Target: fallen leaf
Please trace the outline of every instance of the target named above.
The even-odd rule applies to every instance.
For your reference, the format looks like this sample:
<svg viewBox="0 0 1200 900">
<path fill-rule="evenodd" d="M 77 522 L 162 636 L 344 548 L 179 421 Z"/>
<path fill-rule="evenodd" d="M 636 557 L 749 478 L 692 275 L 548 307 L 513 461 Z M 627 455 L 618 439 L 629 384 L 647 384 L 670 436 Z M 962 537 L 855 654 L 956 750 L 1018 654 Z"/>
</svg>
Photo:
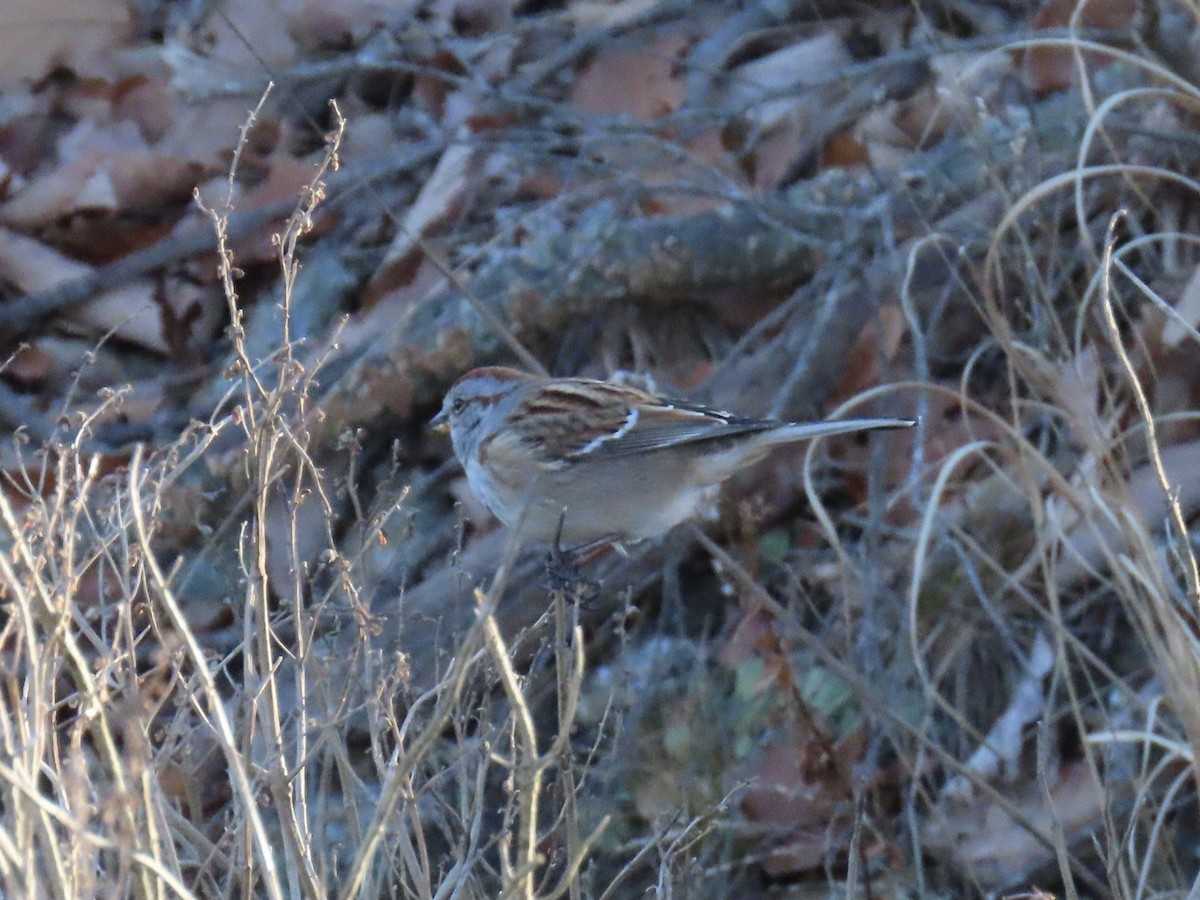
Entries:
<svg viewBox="0 0 1200 900">
<path fill-rule="evenodd" d="M 900 348 L 901 342 L 908 332 L 908 323 L 898 303 L 889 303 L 880 307 L 878 314 L 866 322 L 850 353 L 845 371 L 845 376 L 831 395 L 831 403 L 840 403 L 886 380 L 882 369 L 883 363 L 892 361 Z"/>
<path fill-rule="evenodd" d="M 773 188 L 788 177 L 798 162 L 815 150 L 812 132 L 813 121 L 823 110 L 826 93 L 818 89 L 803 89 L 808 85 L 827 80 L 830 72 L 850 64 L 853 60 L 838 29 L 830 28 L 821 33 L 732 69 L 731 87 L 720 101 L 725 108 L 738 114 L 743 120 L 742 130 L 746 137 L 753 136 L 753 145 L 745 146 L 742 137 L 726 131 L 731 147 L 740 154 L 755 186 L 761 189 Z"/>
<path fill-rule="evenodd" d="M 956 870 L 965 871 L 983 887 L 1000 888 L 1022 880 L 1034 869 L 1053 860 L 1054 851 L 1019 824 L 1003 808 L 982 794 L 970 800 L 946 799 L 932 812 L 923 830 L 923 842 L 931 851 L 947 858 Z M 1129 781 L 1103 784 L 1094 777 L 1091 767 L 1084 760 L 1063 764 L 1053 774 L 1047 791 L 1034 779 L 1024 780 L 1006 787 L 1004 795 L 1042 835 L 1051 835 L 1058 826 L 1064 831 L 1068 846 L 1101 823 L 1103 814 L 1128 793 Z"/>
<path fill-rule="evenodd" d="M 492 32 L 497 32 L 509 26 L 512 22 L 515 0 L 435 0 L 434 11 L 436 16 L 451 27 L 456 34 L 469 37 L 477 37 Z"/>
<path fill-rule="evenodd" d="M 170 350 L 162 332 L 161 317 L 155 300 L 153 283 L 147 280 L 140 280 L 102 293 L 65 314 L 64 319 L 84 326 L 97 335 L 112 333 L 119 338 L 160 353 Z M 7 230 L 0 229 L 0 274 L 26 293 L 45 291 L 88 274 L 92 267 L 66 257 L 43 243 Z"/>
<path fill-rule="evenodd" d="M 1129 27 L 1136 9 L 1135 0 L 1048 0 L 1034 16 L 1033 31 L 1069 28 L 1077 15 L 1078 28 L 1123 30 Z M 1076 82 L 1079 74 L 1078 50 L 1061 42 L 1052 45 L 1031 47 L 1022 54 L 1021 62 L 1026 81 L 1038 95 L 1064 89 Z M 1090 69 L 1105 65 L 1112 61 L 1111 55 L 1099 51 L 1089 50 L 1082 52 L 1083 65 Z"/>
<path fill-rule="evenodd" d="M 88 156 L 28 183 L 25 188 L 0 207 L 0 220 L 6 224 L 30 230 L 57 222 L 75 213 L 105 213 L 159 211 L 165 206 L 187 202 L 193 189 L 210 170 L 196 163 L 176 159 L 145 151 L 134 151 L 112 155 L 100 152 Z"/>
<path fill-rule="evenodd" d="M 226 69 L 226 78 L 240 70 L 246 75 L 263 79 L 275 68 L 290 64 L 296 57 L 296 44 L 283 25 L 290 20 L 296 20 L 308 0 L 258 0 L 250 3 L 221 4 L 215 7 L 200 32 L 196 45 L 203 48 L 203 58 Z"/>
<path fill-rule="evenodd" d="M 9 378 L 27 387 L 39 387 L 52 369 L 54 361 L 52 356 L 39 346 L 36 340 L 20 346 L 12 355 L 0 371 Z"/>
<path fill-rule="evenodd" d="M 793 875 L 820 867 L 831 855 L 843 850 L 849 838 L 851 792 L 843 777 L 851 761 L 823 736 L 814 732 L 797 720 L 773 733 L 749 771 L 753 782 L 743 795 L 741 806 L 747 821 L 767 829 L 769 846 L 762 866 L 771 877 Z"/>
<path fill-rule="evenodd" d="M 1007 709 L 994 722 L 985 739 L 972 753 L 965 763 L 965 769 L 979 778 L 990 781 L 998 778 L 1007 783 L 1016 781 L 1020 773 L 1017 768 L 1026 743 L 1026 728 L 1044 714 L 1046 702 L 1044 680 L 1053 669 L 1055 661 L 1054 651 L 1044 633 L 1038 630 L 1026 661 L 1024 676 L 1014 689 Z M 942 789 L 942 798 L 969 799 L 973 792 L 972 783 L 965 774 L 959 773 L 950 778 Z"/>
<path fill-rule="evenodd" d="M 620 0 L 620 2 L 590 2 L 590 0 L 577 0 L 569 5 L 568 14 L 576 28 L 595 28 L 612 29 L 633 21 L 649 13 L 662 4 L 665 0 Z"/>
<path fill-rule="evenodd" d="M 289 13 L 285 21 L 288 33 L 303 50 L 343 50 L 359 46 L 375 31 L 390 21 L 404 21 L 414 14 L 419 4 L 414 0 L 390 0 L 339 0 L 335 4 L 324 0 L 307 0 L 298 9 Z"/>
<path fill-rule="evenodd" d="M 1192 337 L 1195 341 L 1195 331 L 1200 325 L 1200 266 L 1196 266 L 1188 280 L 1175 307 L 1176 316 L 1168 317 L 1163 325 L 1162 340 L 1167 347 L 1175 348 L 1187 337 Z"/>
<path fill-rule="evenodd" d="M 423 258 L 420 246 L 421 240 L 457 219 L 466 207 L 472 187 L 477 185 L 484 167 L 465 129 L 461 129 L 459 140 L 452 143 L 443 154 L 400 224 L 392 243 L 367 287 L 364 303 L 369 308 L 385 294 L 409 284 L 413 279 Z"/>
<path fill-rule="evenodd" d="M 571 88 L 571 103 L 581 113 L 595 115 L 624 115 L 641 120 L 652 120 L 673 113 L 682 103 L 685 96 L 685 85 L 677 61 L 690 42 L 682 35 L 664 37 L 646 49 L 618 49 L 602 51 L 576 75 Z"/>
<path fill-rule="evenodd" d="M 1172 491 L 1170 498 L 1163 491 L 1156 465 L 1148 463 L 1137 467 L 1117 485 L 1088 484 L 1068 497 L 1050 495 L 1045 500 L 1046 536 L 1057 535 L 1064 551 L 1055 568 L 1056 580 L 1061 589 L 1098 572 L 1110 561 L 1127 551 L 1127 525 L 1117 524 L 1126 517 L 1143 523 L 1150 531 L 1167 516 L 1169 500 L 1179 505 L 1185 518 L 1191 518 L 1200 507 L 1200 440 L 1162 448 L 1160 455 L 1162 467 Z M 1090 470 L 1084 473 L 1094 482 L 1097 476 Z M 1087 498 L 1088 506 L 1079 506 Z"/>
<path fill-rule="evenodd" d="M 833 168 L 850 168 L 862 166 L 875 162 L 875 154 L 872 148 L 870 131 L 859 132 L 858 130 L 843 129 L 830 137 L 823 145 L 819 165 L 822 170 Z M 885 126 L 893 135 L 890 117 L 884 114 Z M 868 118 L 880 112 L 876 109 L 860 120 L 860 126 Z"/>
<path fill-rule="evenodd" d="M 7 88 L 22 80 L 37 80 L 58 66 L 79 73 L 90 70 L 104 54 L 125 41 L 129 35 L 131 25 L 130 8 L 126 0 L 6 0 L 0 7 L 0 88 Z"/>
</svg>

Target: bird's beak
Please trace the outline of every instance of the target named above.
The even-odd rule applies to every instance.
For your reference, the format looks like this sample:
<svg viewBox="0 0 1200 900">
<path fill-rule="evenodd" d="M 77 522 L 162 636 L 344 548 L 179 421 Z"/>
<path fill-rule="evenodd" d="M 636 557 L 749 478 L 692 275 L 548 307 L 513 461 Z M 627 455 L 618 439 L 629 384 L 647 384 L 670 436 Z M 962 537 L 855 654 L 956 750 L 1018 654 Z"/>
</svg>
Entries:
<svg viewBox="0 0 1200 900">
<path fill-rule="evenodd" d="M 447 414 L 445 408 L 437 413 L 430 422 L 430 426 L 432 430 L 440 434 L 446 434 L 449 430 L 449 423 Z"/>
</svg>

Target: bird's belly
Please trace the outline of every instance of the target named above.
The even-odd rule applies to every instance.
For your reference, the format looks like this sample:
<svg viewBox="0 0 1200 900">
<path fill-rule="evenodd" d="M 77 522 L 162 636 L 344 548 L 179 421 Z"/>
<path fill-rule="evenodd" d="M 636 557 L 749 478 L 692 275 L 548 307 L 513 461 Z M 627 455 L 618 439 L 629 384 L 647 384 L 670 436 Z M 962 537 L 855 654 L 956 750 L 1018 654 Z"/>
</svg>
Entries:
<svg viewBox="0 0 1200 900">
<path fill-rule="evenodd" d="M 656 537 L 694 514 L 705 492 L 699 488 L 681 487 L 680 473 L 659 471 L 657 466 L 647 466 L 644 458 L 621 465 L 619 461 L 607 462 L 589 471 L 566 469 L 548 474 L 543 487 L 529 509 L 524 529 L 529 536 L 553 541 L 562 520 L 562 541 L 569 544 L 586 542 L 606 537 L 634 540 Z"/>
<path fill-rule="evenodd" d="M 524 539 L 549 542 L 559 537 L 564 545 L 583 543 L 608 537 L 626 540 L 655 538 L 694 514 L 706 495 L 705 486 L 692 487 L 693 478 L 680 468 L 689 464 L 671 454 L 657 454 L 633 458 L 599 461 L 542 471 L 532 478 L 528 472 L 508 482 L 499 478 L 485 466 L 467 466 L 467 475 L 474 492 L 505 525 L 519 527 Z"/>
</svg>

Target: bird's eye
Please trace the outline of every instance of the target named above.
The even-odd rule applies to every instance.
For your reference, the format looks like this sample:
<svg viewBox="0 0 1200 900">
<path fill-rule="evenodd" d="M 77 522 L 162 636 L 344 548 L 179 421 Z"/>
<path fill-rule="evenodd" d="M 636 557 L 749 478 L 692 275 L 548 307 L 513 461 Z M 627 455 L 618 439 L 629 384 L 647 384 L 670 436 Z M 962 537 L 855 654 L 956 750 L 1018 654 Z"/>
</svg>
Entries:
<svg viewBox="0 0 1200 900">
<path fill-rule="evenodd" d="M 465 399 L 460 397 L 455 399 L 452 403 L 451 408 L 451 412 L 455 414 L 461 414 L 467 405 Z"/>
</svg>

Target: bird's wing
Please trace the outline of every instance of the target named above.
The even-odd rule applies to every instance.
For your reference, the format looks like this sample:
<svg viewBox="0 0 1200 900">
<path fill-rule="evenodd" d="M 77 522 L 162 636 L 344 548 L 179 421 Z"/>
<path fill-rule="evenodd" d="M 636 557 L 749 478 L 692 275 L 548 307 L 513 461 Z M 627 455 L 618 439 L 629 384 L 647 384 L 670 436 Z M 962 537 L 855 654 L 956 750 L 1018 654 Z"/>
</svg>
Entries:
<svg viewBox="0 0 1200 900">
<path fill-rule="evenodd" d="M 586 379 L 560 379 L 543 384 L 529 395 L 520 409 L 512 413 L 514 440 L 544 468 L 559 468 L 591 459 L 610 458 L 649 451 L 711 438 L 776 427 L 777 423 L 740 419 L 695 404 L 664 400 L 634 388 Z"/>
<path fill-rule="evenodd" d="M 589 447 L 580 449 L 579 454 L 597 458 L 611 458 L 669 448 L 699 442 L 730 438 L 738 435 L 761 432 L 778 427 L 778 422 L 734 417 L 729 414 L 691 403 L 647 397 L 643 402 L 632 408 L 620 431 L 593 441 Z"/>
<path fill-rule="evenodd" d="M 589 455 L 605 443 L 620 440 L 639 421 L 638 405 L 646 398 L 641 392 L 609 383 L 584 379 L 559 379 L 542 385 L 528 397 L 520 409 L 513 413 L 513 420 L 525 426 L 512 429 L 544 468 L 558 468 Z"/>
</svg>

